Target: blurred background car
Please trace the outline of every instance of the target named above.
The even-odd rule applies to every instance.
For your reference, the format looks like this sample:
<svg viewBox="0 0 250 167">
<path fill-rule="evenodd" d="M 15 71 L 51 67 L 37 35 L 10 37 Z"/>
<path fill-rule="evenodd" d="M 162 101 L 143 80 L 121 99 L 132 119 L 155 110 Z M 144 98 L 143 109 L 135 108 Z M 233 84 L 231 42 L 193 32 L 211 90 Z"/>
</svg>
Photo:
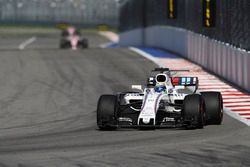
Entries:
<svg viewBox="0 0 250 167">
<path fill-rule="evenodd" d="M 80 48 L 88 48 L 88 40 L 81 35 L 80 31 L 75 28 L 76 27 L 71 26 L 62 31 L 61 36 L 60 44 L 60 48 L 64 49 L 71 48 L 75 50 L 75 49 Z"/>
</svg>

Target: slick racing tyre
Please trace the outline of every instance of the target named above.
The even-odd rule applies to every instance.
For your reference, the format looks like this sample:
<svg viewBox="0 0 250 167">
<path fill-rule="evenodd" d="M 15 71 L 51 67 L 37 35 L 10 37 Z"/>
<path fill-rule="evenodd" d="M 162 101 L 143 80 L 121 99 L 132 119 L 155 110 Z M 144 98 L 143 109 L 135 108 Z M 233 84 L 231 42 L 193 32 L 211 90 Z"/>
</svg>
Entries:
<svg viewBox="0 0 250 167">
<path fill-rule="evenodd" d="M 65 40 L 61 40 L 60 43 L 59 47 L 62 49 L 66 49 L 70 47 L 70 46 L 69 42 Z"/>
<path fill-rule="evenodd" d="M 113 95 L 102 95 L 99 99 L 97 109 L 97 126 L 98 126 L 100 130 L 115 130 L 117 127 L 117 105 L 118 105 L 117 101 L 117 97 Z"/>
<path fill-rule="evenodd" d="M 184 126 L 189 129 L 192 128 L 203 128 L 203 127 L 205 123 L 205 107 L 204 102 L 201 96 L 202 95 L 195 94 L 191 94 L 193 95 L 188 95 L 185 97 L 183 107 L 182 114 Z"/>
<path fill-rule="evenodd" d="M 60 49 L 64 49 L 65 48 L 65 44 L 62 42 L 60 42 L 60 46 L 59 44 Z"/>
<path fill-rule="evenodd" d="M 88 40 L 87 39 L 83 39 L 82 41 L 81 39 L 80 46 L 81 44 L 81 48 L 85 49 L 88 48 Z"/>
<path fill-rule="evenodd" d="M 223 101 L 222 96 L 220 92 L 202 92 L 201 94 L 204 100 L 205 100 L 206 118 L 206 124 L 209 125 L 220 125 L 222 123 L 223 117 Z"/>
</svg>

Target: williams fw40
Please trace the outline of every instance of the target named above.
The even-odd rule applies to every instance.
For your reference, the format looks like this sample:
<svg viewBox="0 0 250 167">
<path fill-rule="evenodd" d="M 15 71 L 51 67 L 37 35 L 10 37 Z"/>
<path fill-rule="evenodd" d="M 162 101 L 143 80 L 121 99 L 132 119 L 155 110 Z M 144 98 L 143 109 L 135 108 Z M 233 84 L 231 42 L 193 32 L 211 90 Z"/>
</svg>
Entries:
<svg viewBox="0 0 250 167">
<path fill-rule="evenodd" d="M 75 50 L 79 48 L 88 48 L 88 40 L 82 37 L 80 31 L 79 31 L 74 27 L 68 27 L 67 29 L 62 31 L 60 43 L 60 48 L 63 49 L 71 49 Z"/>
<path fill-rule="evenodd" d="M 133 85 L 132 89 L 138 91 L 118 93 L 114 95 L 102 95 L 99 99 L 97 109 L 97 124 L 100 130 L 113 130 L 124 127 L 140 128 L 144 129 L 149 128 L 154 128 L 169 127 L 193 129 L 202 128 L 206 125 L 219 125 L 222 123 L 223 115 L 223 100 L 220 92 L 197 92 L 198 86 L 198 77 L 182 77 L 172 76 L 177 74 L 177 71 L 171 71 L 167 68 L 157 68 L 152 71 L 151 75 L 148 79 L 145 87 L 143 90 L 141 85 Z"/>
</svg>

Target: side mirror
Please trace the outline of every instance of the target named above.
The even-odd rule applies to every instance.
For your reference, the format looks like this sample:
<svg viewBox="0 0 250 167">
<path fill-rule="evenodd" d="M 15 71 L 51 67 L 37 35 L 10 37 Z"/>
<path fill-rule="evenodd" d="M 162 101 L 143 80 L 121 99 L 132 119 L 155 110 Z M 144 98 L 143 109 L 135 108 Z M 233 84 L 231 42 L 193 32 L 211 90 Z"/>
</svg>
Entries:
<svg viewBox="0 0 250 167">
<path fill-rule="evenodd" d="M 136 90 L 140 90 L 138 91 L 143 92 L 142 85 L 132 85 L 132 89 Z"/>
</svg>

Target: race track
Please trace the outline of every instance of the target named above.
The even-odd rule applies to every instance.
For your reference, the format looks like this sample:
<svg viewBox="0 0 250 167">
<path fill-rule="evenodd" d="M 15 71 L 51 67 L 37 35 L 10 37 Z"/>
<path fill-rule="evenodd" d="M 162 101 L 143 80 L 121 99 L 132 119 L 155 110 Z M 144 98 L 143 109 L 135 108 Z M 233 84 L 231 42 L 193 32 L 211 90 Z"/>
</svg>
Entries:
<svg viewBox="0 0 250 167">
<path fill-rule="evenodd" d="M 210 126 L 197 130 L 187 130 L 165 129 L 142 131 L 131 129 L 123 129 L 116 131 L 98 131 L 96 125 L 96 103 L 101 94 L 111 94 L 115 92 L 128 90 L 131 84 L 143 84 L 150 72 L 156 65 L 144 58 L 126 49 L 102 49 L 98 46 L 108 41 L 94 33 L 85 33 L 91 43 L 91 48 L 87 50 L 81 50 L 75 51 L 58 49 L 58 34 L 36 35 L 37 39 L 23 50 L 18 50 L 19 44 L 33 36 L 25 35 L 2 36 L 0 40 L 0 158 L 0 167 L 65 167 L 106 166 L 138 166 L 188 166 L 192 167 L 201 166 L 250 166 L 250 129 L 245 125 L 225 115 L 223 125 L 219 126 Z"/>
</svg>

